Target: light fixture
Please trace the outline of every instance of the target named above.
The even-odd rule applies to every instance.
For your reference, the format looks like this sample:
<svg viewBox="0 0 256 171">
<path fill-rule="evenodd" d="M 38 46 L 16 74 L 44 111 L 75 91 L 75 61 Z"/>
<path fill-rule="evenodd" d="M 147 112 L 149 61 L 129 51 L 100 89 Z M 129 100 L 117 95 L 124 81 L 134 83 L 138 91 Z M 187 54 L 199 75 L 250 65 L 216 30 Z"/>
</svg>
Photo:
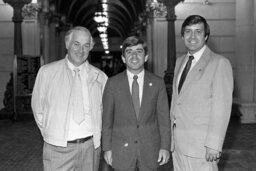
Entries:
<svg viewBox="0 0 256 171">
<path fill-rule="evenodd" d="M 102 5 L 103 11 L 107 11 L 108 7 L 108 5 L 104 3 Z"/>
<path fill-rule="evenodd" d="M 209 5 L 210 4 L 209 0 L 203 0 L 203 5 Z"/>
<path fill-rule="evenodd" d="M 106 26 L 99 24 L 99 26 L 97 28 L 98 31 L 101 32 L 106 32 L 107 28 Z"/>
<path fill-rule="evenodd" d="M 101 39 L 102 44 L 104 49 L 109 49 L 108 42 L 107 28 L 109 24 L 108 15 L 108 6 L 107 1 L 109 0 L 99 0 L 98 4 L 97 9 L 94 15 L 94 20 L 97 24 L 98 23 L 97 29 L 99 32 L 100 33 L 99 36 Z"/>
<path fill-rule="evenodd" d="M 100 38 L 106 38 L 107 36 L 107 34 L 105 33 L 101 33 L 100 36 Z"/>
</svg>

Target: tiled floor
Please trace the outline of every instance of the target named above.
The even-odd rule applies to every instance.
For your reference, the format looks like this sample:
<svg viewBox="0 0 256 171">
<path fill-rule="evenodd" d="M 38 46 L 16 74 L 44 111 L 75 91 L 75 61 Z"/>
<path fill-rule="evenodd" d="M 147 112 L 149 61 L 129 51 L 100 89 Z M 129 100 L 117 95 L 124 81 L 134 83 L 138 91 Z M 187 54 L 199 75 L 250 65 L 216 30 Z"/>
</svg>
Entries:
<svg viewBox="0 0 256 171">
<path fill-rule="evenodd" d="M 9 119 L 1 119 L 0 122 L 0 171 L 42 171 L 42 149 L 43 141 L 34 121 L 32 117 L 24 117 L 19 120 L 14 122 Z M 233 118 L 230 123 L 224 145 L 224 149 L 222 157 L 219 164 L 220 171 L 256 171 L 256 124 L 241 125 L 237 119 Z M 163 171 L 169 171 L 173 169 L 170 163 L 164 167 L 159 170 Z M 106 171 L 107 170 L 104 164 L 101 164 L 101 171 Z"/>
</svg>

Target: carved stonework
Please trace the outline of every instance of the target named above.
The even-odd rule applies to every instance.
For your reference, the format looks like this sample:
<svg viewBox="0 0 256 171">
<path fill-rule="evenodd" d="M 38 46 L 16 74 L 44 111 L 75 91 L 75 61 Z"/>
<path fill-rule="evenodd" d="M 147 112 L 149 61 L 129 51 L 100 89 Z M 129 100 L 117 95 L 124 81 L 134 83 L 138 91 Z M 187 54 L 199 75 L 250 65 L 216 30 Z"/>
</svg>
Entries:
<svg viewBox="0 0 256 171">
<path fill-rule="evenodd" d="M 33 3 L 32 3 L 25 5 L 22 9 L 22 15 L 23 17 L 28 19 L 29 17 L 29 19 L 33 18 L 37 18 L 38 16 L 38 12 L 40 11 L 41 7 L 39 4 Z"/>
<path fill-rule="evenodd" d="M 165 4 L 159 1 L 148 0 L 146 4 L 146 11 L 150 17 L 166 17 L 167 13 L 167 7 L 164 5 Z"/>
</svg>

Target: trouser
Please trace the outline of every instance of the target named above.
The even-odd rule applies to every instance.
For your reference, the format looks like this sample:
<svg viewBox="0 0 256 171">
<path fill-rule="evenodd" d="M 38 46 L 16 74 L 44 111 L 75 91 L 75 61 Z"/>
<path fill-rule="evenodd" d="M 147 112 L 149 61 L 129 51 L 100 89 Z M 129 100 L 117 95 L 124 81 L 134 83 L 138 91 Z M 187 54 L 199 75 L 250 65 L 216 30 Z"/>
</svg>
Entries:
<svg viewBox="0 0 256 171">
<path fill-rule="evenodd" d="M 94 162 L 94 157 L 96 158 L 98 157 L 93 155 L 100 152 L 94 150 L 93 140 L 91 139 L 87 141 L 82 143 L 68 143 L 67 147 L 61 147 L 52 145 L 45 142 L 44 144 L 43 153 L 43 160 L 44 170 L 47 171 L 59 171 L 57 170 L 64 171 L 68 170 L 83 171 L 93 171 L 95 166 L 94 165 L 94 164 L 98 164 L 97 160 L 99 160 L 99 158 Z"/>
<path fill-rule="evenodd" d="M 139 149 L 140 143 L 138 143 L 137 146 L 136 150 L 137 152 L 136 156 L 133 161 L 130 168 L 128 169 L 122 169 L 124 170 L 116 169 L 113 170 L 117 171 L 157 171 L 157 168 L 155 169 L 148 168 L 147 163 L 143 162 L 142 162 L 141 158 L 144 157 L 140 155 L 140 147 Z"/>
<path fill-rule="evenodd" d="M 197 158 L 186 156 L 174 150 L 173 154 L 172 152 L 173 161 L 174 171 L 218 171 L 217 162 L 215 161 L 211 162 L 207 162 L 205 158 Z"/>
</svg>

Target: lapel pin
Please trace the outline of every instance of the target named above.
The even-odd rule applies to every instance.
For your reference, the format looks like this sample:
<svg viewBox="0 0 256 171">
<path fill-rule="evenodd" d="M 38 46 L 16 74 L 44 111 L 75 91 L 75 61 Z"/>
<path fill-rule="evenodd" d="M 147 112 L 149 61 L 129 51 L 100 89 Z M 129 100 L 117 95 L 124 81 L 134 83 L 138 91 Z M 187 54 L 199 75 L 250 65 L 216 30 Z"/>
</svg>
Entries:
<svg viewBox="0 0 256 171">
<path fill-rule="evenodd" d="M 152 83 L 149 83 L 149 86 L 152 86 Z"/>
</svg>

